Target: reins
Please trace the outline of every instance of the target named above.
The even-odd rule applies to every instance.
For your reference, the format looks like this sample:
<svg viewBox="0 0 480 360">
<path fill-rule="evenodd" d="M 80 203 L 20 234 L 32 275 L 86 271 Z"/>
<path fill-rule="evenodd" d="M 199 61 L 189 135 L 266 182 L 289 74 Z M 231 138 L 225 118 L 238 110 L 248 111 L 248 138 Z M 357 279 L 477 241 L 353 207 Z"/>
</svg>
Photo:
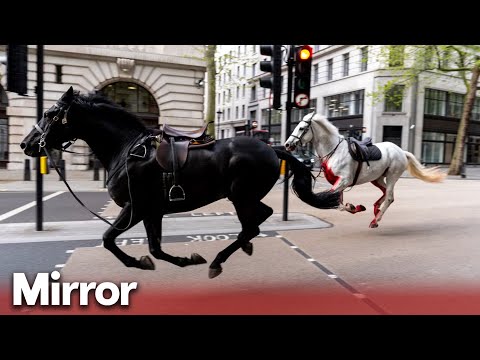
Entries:
<svg viewBox="0 0 480 360">
<path fill-rule="evenodd" d="M 44 150 L 46 154 L 48 159 L 50 160 L 59 176 L 66 186 L 69 191 L 79 204 L 96 217 L 103 221 L 109 225 L 113 228 L 119 231 L 123 231 L 128 230 L 132 222 L 133 216 L 133 200 L 131 192 L 130 181 L 128 170 L 128 155 L 125 159 L 125 169 L 127 177 L 127 183 L 130 201 L 131 208 L 129 221 L 125 228 L 121 229 L 116 227 L 110 222 L 103 217 L 94 212 L 87 207 L 78 197 L 73 191 L 67 182 L 63 175 L 59 170 L 55 160 L 50 154 L 46 146 L 46 136 L 49 129 L 52 124 L 60 119 L 57 114 L 51 121 L 47 123 L 45 130 L 41 129 L 36 122 L 34 125 L 35 129 L 40 132 L 41 136 L 38 144 L 40 149 Z M 61 119 L 62 124 L 66 124 L 68 120 L 67 119 L 67 114 L 71 104 L 64 112 L 62 120 Z M 72 140 L 74 141 L 69 141 L 65 147 L 62 147 L 61 151 L 65 151 L 70 145 L 74 143 L 76 139 Z"/>
</svg>

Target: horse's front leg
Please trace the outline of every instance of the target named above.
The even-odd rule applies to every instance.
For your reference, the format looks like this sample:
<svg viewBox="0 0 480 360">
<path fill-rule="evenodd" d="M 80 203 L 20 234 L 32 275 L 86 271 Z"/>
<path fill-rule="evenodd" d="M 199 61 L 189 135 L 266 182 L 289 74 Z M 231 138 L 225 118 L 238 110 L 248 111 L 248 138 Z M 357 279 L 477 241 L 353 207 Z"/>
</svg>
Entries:
<svg viewBox="0 0 480 360">
<path fill-rule="evenodd" d="M 132 213 L 132 208 L 129 202 L 121 211 L 111 227 L 104 233 L 103 238 L 104 247 L 111 252 L 126 266 L 149 270 L 154 270 L 155 268 L 153 261 L 147 256 L 142 256 L 139 261 L 135 258 L 128 255 L 119 248 L 115 242 L 115 239 L 122 233 L 133 227 L 141 220 L 141 216 L 137 213 Z"/>
<path fill-rule="evenodd" d="M 202 256 L 196 253 L 192 253 L 190 258 L 184 257 L 173 256 L 164 252 L 161 248 L 162 232 L 162 226 L 163 214 L 154 218 L 144 218 L 144 224 L 148 240 L 150 253 L 157 259 L 166 261 L 173 264 L 178 266 L 183 267 L 190 265 L 202 264 L 207 262 Z"/>
<path fill-rule="evenodd" d="M 336 191 L 340 192 L 340 203 L 339 210 L 342 211 L 346 211 L 350 213 L 354 214 L 358 212 L 364 211 L 367 209 L 362 205 L 358 205 L 356 206 L 350 203 L 343 204 L 343 190 L 347 188 L 351 182 L 350 178 L 346 178 L 338 177 L 337 180 L 330 190 L 331 191 Z"/>
</svg>

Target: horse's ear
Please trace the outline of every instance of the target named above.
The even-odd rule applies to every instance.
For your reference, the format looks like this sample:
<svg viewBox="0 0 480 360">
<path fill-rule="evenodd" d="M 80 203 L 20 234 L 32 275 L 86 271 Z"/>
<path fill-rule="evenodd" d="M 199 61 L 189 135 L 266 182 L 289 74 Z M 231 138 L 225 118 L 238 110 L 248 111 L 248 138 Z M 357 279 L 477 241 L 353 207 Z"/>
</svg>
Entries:
<svg viewBox="0 0 480 360">
<path fill-rule="evenodd" d="M 62 96 L 60 100 L 66 103 L 70 103 L 73 99 L 74 95 L 74 91 L 72 86 L 70 86 L 70 87 Z"/>
</svg>

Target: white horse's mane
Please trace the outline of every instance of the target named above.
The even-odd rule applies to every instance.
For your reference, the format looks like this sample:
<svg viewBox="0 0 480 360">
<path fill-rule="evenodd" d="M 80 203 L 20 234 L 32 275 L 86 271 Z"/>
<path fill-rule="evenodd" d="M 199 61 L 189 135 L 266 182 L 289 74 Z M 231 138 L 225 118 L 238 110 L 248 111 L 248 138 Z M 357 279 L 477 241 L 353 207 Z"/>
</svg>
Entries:
<svg viewBox="0 0 480 360">
<path fill-rule="evenodd" d="M 315 114 L 312 119 L 312 121 L 321 126 L 325 128 L 325 129 L 333 134 L 339 134 L 339 132 L 338 128 L 329 121 L 326 116 L 319 114 Z M 311 117 L 310 113 L 309 115 L 306 115 Z"/>
</svg>

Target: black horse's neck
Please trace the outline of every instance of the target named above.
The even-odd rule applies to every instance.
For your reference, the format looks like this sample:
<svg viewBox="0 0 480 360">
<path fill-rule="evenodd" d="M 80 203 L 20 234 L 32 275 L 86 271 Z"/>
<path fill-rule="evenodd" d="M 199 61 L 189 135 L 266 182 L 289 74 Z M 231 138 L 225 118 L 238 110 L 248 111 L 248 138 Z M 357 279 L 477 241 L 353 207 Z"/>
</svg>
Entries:
<svg viewBox="0 0 480 360">
<path fill-rule="evenodd" d="M 133 115 L 112 103 L 104 102 L 87 101 L 83 98 L 77 98 L 73 103 L 68 115 L 77 138 L 84 140 L 88 145 L 107 171 L 111 171 L 122 161 L 126 158 L 128 152 L 141 135 L 147 132 L 146 127 Z"/>
</svg>

